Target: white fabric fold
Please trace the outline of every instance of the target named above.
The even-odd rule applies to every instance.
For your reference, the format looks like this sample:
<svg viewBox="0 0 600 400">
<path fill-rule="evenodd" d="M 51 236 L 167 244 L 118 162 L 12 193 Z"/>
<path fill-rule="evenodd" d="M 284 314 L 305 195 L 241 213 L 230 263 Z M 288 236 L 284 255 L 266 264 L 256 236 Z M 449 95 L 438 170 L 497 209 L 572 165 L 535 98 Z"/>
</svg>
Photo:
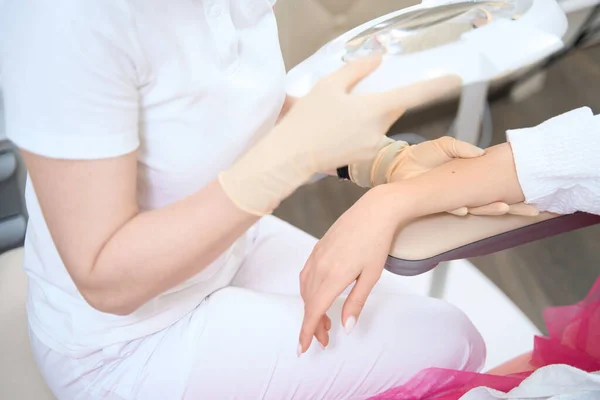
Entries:
<svg viewBox="0 0 600 400">
<path fill-rule="evenodd" d="M 502 399 L 521 400 L 585 400 L 600 399 L 600 372 L 593 373 L 589 373 L 567 365 L 552 365 L 539 369 L 526 379 L 516 388 L 507 393 L 485 387 L 474 388 L 460 398 L 460 400 L 498 400 Z"/>
<path fill-rule="evenodd" d="M 507 138 L 512 147 L 519 181 L 527 203 L 536 205 L 540 210 L 563 214 L 569 214 L 580 210 L 600 215 L 600 116 L 595 116 L 589 108 L 583 107 L 552 118 L 535 127 L 507 131 Z"/>
</svg>

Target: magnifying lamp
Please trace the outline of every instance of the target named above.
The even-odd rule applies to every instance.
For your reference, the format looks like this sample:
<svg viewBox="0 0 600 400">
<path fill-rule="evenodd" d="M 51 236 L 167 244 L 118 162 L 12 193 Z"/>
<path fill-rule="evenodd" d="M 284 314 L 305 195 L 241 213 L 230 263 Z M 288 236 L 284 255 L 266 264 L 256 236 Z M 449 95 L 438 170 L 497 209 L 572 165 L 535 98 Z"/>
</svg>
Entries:
<svg viewBox="0 0 600 400">
<path fill-rule="evenodd" d="M 461 77 L 465 86 L 478 82 L 494 80 L 545 58 L 563 47 L 562 36 L 567 30 L 567 19 L 559 5 L 553 0 L 517 0 L 444 2 L 431 0 L 380 17 L 354 28 L 325 45 L 313 55 L 292 69 L 287 76 L 286 90 L 289 95 L 299 97 L 308 93 L 318 80 L 340 68 L 348 61 L 377 52 L 383 54 L 384 60 L 379 68 L 355 87 L 357 93 L 384 91 L 442 75 L 455 74 Z"/>
<path fill-rule="evenodd" d="M 379 17 L 349 31 L 328 43 L 289 72 L 285 88 L 289 95 L 299 97 L 306 95 L 319 80 L 354 59 L 376 52 L 384 54 L 382 65 L 354 88 L 354 93 L 370 93 L 389 90 L 447 74 L 457 74 L 463 79 L 463 90 L 454 129 L 458 138 L 475 144 L 484 108 L 489 83 L 543 60 L 563 47 L 562 37 L 567 30 L 567 18 L 555 0 L 503 0 L 451 1 L 427 0 L 420 4 Z M 600 223 L 600 216 L 583 213 L 562 216 L 542 212 L 538 217 L 506 216 L 473 216 L 459 217 L 448 214 L 432 215 L 415 221 L 399 230 L 386 263 L 386 269 L 400 275 L 416 275 L 429 271 L 442 262 L 489 254 L 525 243 L 595 224 Z"/>
</svg>

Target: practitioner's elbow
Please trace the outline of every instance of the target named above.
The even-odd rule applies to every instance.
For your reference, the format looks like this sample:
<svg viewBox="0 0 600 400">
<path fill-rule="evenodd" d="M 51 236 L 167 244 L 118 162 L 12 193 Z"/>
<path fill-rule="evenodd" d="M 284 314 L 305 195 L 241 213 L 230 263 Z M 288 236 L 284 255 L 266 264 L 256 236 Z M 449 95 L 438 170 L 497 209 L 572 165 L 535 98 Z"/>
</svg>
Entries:
<svg viewBox="0 0 600 400">
<path fill-rule="evenodd" d="M 86 285 L 80 285 L 79 290 L 82 296 L 89 306 L 103 313 L 121 316 L 127 316 L 132 314 L 141 307 L 142 302 L 124 293 L 120 293 L 113 290 L 108 290 L 96 287 L 92 284 L 88 284 Z"/>
</svg>

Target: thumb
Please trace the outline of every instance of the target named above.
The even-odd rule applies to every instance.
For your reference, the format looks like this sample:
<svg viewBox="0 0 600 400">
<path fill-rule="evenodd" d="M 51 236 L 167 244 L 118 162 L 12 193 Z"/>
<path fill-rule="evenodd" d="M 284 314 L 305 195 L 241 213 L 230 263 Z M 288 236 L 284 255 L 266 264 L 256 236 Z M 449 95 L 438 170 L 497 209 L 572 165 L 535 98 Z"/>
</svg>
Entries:
<svg viewBox="0 0 600 400">
<path fill-rule="evenodd" d="M 441 137 L 443 138 L 436 139 L 435 142 L 446 155 L 451 158 L 472 158 L 479 157 L 485 154 L 485 150 L 482 149 L 469 143 L 457 140 L 451 137 Z"/>
<path fill-rule="evenodd" d="M 349 92 L 361 81 L 378 68 L 381 63 L 382 57 L 379 53 L 351 61 L 330 76 L 330 80 L 334 85 L 342 87 L 344 91 Z"/>
</svg>

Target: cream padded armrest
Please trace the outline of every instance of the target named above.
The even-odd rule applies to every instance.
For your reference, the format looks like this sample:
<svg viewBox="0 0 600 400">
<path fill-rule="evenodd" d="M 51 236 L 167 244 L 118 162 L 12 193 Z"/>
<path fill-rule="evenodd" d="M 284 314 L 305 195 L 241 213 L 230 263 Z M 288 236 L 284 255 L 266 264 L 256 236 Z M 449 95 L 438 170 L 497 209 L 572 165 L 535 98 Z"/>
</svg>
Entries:
<svg viewBox="0 0 600 400">
<path fill-rule="evenodd" d="M 442 262 L 490 254 L 523 244 L 595 224 L 600 223 L 600 216 L 582 213 L 561 216 L 542 212 L 538 217 L 502 216 L 473 216 L 459 217 L 448 214 L 436 214 L 416 220 L 400 230 L 397 235 L 386 264 L 386 269 L 395 274 L 410 276 L 427 272 Z"/>
</svg>

